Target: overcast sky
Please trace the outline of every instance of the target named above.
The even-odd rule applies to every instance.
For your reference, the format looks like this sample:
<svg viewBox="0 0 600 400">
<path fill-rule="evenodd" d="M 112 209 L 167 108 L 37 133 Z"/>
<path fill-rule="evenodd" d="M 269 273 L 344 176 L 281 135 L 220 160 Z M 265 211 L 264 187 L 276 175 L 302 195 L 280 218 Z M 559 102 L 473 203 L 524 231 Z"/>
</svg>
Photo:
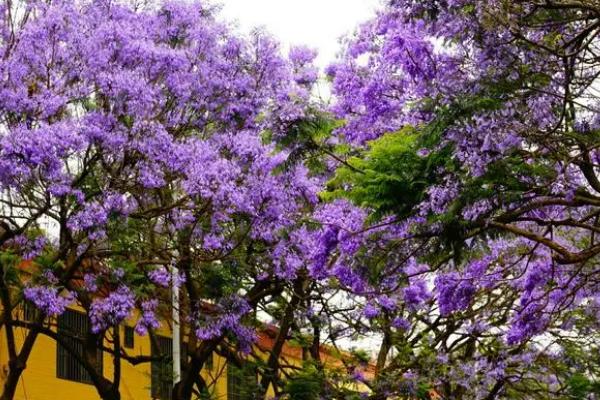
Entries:
<svg viewBox="0 0 600 400">
<path fill-rule="evenodd" d="M 222 15 L 229 20 L 236 20 L 243 31 L 248 31 L 255 26 L 264 26 L 281 41 L 287 49 L 290 45 L 304 44 L 319 50 L 318 65 L 323 68 L 334 59 L 339 47 L 338 40 L 342 35 L 353 31 L 357 24 L 370 18 L 374 13 L 380 0 L 220 0 L 223 6 Z"/>
</svg>

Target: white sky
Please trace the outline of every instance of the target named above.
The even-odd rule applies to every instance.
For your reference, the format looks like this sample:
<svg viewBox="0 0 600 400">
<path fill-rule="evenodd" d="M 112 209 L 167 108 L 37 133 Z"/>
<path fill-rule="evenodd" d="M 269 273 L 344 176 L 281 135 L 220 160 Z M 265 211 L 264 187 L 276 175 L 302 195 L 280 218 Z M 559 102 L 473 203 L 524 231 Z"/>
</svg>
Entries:
<svg viewBox="0 0 600 400">
<path fill-rule="evenodd" d="M 333 61 L 339 48 L 338 39 L 342 36 L 353 31 L 359 23 L 367 20 L 375 14 L 379 0 L 219 0 L 223 7 L 221 15 L 228 20 L 237 21 L 241 29 L 246 32 L 257 26 L 263 26 L 283 43 L 285 50 L 291 45 L 304 44 L 319 51 L 317 65 L 323 68 Z"/>
</svg>

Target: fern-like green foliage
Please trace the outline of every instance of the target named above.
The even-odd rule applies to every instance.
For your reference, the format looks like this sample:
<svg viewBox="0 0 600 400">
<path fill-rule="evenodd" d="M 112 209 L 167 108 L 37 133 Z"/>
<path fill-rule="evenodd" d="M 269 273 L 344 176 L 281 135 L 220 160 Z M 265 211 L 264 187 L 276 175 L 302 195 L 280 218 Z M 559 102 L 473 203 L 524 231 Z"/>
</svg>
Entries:
<svg viewBox="0 0 600 400">
<path fill-rule="evenodd" d="M 286 150 L 290 152 L 286 161 L 281 167 L 285 169 L 302 162 L 306 165 L 313 174 L 320 174 L 326 171 L 325 154 L 339 153 L 347 150 L 349 147 L 338 146 L 328 143 L 332 133 L 342 123 L 328 114 L 314 110 L 309 112 L 307 116 L 301 119 L 295 121 L 288 126 L 286 134 L 275 138 L 267 131 L 265 139 L 269 141 L 274 139 L 278 146 L 278 150 Z"/>
<path fill-rule="evenodd" d="M 335 176 L 329 183 L 327 192 L 321 194 L 325 200 L 343 197 L 350 199 L 356 204 L 373 210 L 375 219 L 391 214 L 402 216 L 410 215 L 416 205 L 423 201 L 428 187 L 438 182 L 440 167 L 453 168 L 449 148 L 445 148 L 439 151 L 433 152 L 427 156 L 419 156 L 418 151 L 421 147 L 421 133 L 417 128 L 407 127 L 399 131 L 387 134 L 369 144 L 368 149 L 360 156 L 351 158 L 337 170 Z"/>
<path fill-rule="evenodd" d="M 519 153 L 510 155 L 488 166 L 486 174 L 476 177 L 470 175 L 453 156 L 453 145 L 443 141 L 444 133 L 451 127 L 457 127 L 460 122 L 478 113 L 499 109 L 504 103 L 504 97 L 495 92 L 494 96 L 474 96 L 436 110 L 436 117 L 429 123 L 417 127 L 407 126 L 396 132 L 389 133 L 369 143 L 367 148 L 359 154 L 347 160 L 346 164 L 339 167 L 333 179 L 329 181 L 327 191 L 321 194 L 323 199 L 348 198 L 356 204 L 371 209 L 375 220 L 389 214 L 403 218 L 414 213 L 415 207 L 425 199 L 428 188 L 441 183 L 444 176 L 450 174 L 461 180 L 464 189 L 449 208 L 448 213 L 430 217 L 445 225 L 454 223 L 465 205 L 470 204 L 480 199 L 488 199 L 500 195 L 505 196 L 507 201 L 514 201 L 530 188 L 530 184 L 523 181 L 522 176 L 549 178 L 555 173 L 548 165 L 525 162 Z"/>
<path fill-rule="evenodd" d="M 465 169 L 454 155 L 454 144 L 443 139 L 449 128 L 460 129 L 461 123 L 480 113 L 490 112 L 501 108 L 518 85 L 509 82 L 489 90 L 483 95 L 467 97 L 447 106 L 436 107 L 433 100 L 431 108 L 435 115 L 431 122 L 416 127 L 406 126 L 398 131 L 386 134 L 368 144 L 367 148 L 346 159 L 338 168 L 321 196 L 326 202 L 339 198 L 345 198 L 360 206 L 371 210 L 371 223 L 391 214 L 401 220 L 415 214 L 419 205 L 427 199 L 429 188 L 442 183 L 449 176 L 461 182 L 460 191 L 448 206 L 446 212 L 428 215 L 429 222 L 437 222 L 439 229 L 439 244 L 459 255 L 462 243 L 477 223 L 463 219 L 463 212 L 466 207 L 480 200 L 490 200 L 495 203 L 512 204 L 522 200 L 525 193 L 531 190 L 532 182 L 549 182 L 556 173 L 550 164 L 532 162 L 524 157 L 521 150 L 517 149 L 488 166 L 485 175 L 473 176 Z M 541 190 L 545 190 L 544 185 L 540 184 Z M 530 180 L 522 177 L 535 178 Z"/>
<path fill-rule="evenodd" d="M 571 399 L 582 400 L 589 399 L 591 395 L 600 395 L 600 382 L 594 381 L 588 377 L 580 373 L 576 373 L 568 378 L 567 382 L 569 389 L 569 398 Z"/>
<path fill-rule="evenodd" d="M 503 102 L 498 99 L 484 96 L 468 98 L 458 103 L 440 108 L 436 112 L 436 117 L 430 123 L 417 127 L 407 126 L 396 132 L 389 133 L 371 142 L 366 150 L 359 155 L 348 160 L 347 164 L 340 167 L 335 176 L 329 183 L 328 192 L 322 195 L 326 199 L 345 197 L 362 206 L 368 207 L 374 211 L 374 217 L 378 218 L 392 213 L 402 218 L 414 211 L 414 207 L 424 199 L 427 188 L 440 182 L 442 170 L 446 173 L 459 171 L 460 167 L 452 157 L 452 146 L 441 143 L 444 132 L 458 121 L 471 116 L 480 111 L 498 109 Z M 418 154 L 421 149 L 429 150 L 429 155 Z"/>
</svg>

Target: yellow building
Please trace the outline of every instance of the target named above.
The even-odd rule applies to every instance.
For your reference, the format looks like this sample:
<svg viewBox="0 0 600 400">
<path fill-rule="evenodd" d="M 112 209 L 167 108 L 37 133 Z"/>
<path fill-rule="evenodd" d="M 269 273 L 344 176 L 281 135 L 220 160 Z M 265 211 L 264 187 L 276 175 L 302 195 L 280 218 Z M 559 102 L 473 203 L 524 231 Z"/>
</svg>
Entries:
<svg viewBox="0 0 600 400">
<path fill-rule="evenodd" d="M 14 400 L 100 399 L 88 375 L 71 354 L 50 337 L 39 334 L 19 383 Z M 120 388 L 121 398 L 125 400 L 166 399 L 170 397 L 170 385 L 165 380 L 161 372 L 170 372 L 170 365 L 163 365 L 159 362 L 148 362 L 133 366 L 127 361 L 121 359 L 121 373 Z M 212 399 L 235 400 L 242 398 L 237 391 L 236 384 L 241 384 L 238 373 L 232 374 L 225 360 L 215 353 L 202 372 L 202 376 L 207 384 Z M 132 322 L 120 325 L 121 346 L 130 355 L 152 355 L 156 352 L 151 345 L 150 336 L 140 336 L 135 333 Z M 51 320 L 49 324 L 58 333 L 64 330 L 87 329 L 87 316 L 74 307 L 68 310 L 58 318 Z M 4 381 L 8 372 L 8 359 L 5 332 L 0 328 L 0 386 Z M 163 355 L 171 352 L 171 342 L 170 331 L 157 330 L 157 339 Z M 105 351 L 102 357 L 102 369 L 104 376 L 111 377 L 113 373 L 113 356 Z M 18 348 L 20 348 L 27 333 L 27 328 L 14 328 Z M 27 320 L 28 307 L 21 307 L 15 313 L 16 319 Z"/>
<path fill-rule="evenodd" d="M 54 339 L 44 335 L 39 335 L 27 363 L 27 367 L 21 377 L 16 394 L 15 399 L 22 400 L 81 399 L 99 399 L 94 385 L 85 382 L 89 380 L 84 371 L 75 361 Z M 122 379 L 120 387 L 123 399 L 150 399 L 150 364 L 141 364 L 134 367 L 122 361 Z M 8 371 L 8 357 L 4 332 L 0 330 L 0 381 L 4 380 Z M 147 338 L 136 337 L 132 354 L 150 354 L 150 344 Z M 75 310 L 69 310 L 57 322 L 57 329 L 60 333 L 63 321 L 77 321 L 84 315 Z M 108 353 L 103 355 L 103 369 L 105 376 L 111 376 L 113 367 L 112 358 Z M 17 346 L 21 346 L 27 332 L 27 328 L 15 328 Z M 18 317 L 24 318 L 26 313 L 24 309 L 18 311 Z M 125 336 L 125 327 L 122 327 L 123 337 Z"/>
<path fill-rule="evenodd" d="M 27 363 L 27 366 L 20 379 L 14 400 L 43 400 L 68 399 L 87 400 L 100 398 L 88 375 L 75 358 L 50 337 L 40 334 L 37 339 Z M 133 366 L 127 361 L 121 359 L 121 378 L 119 387 L 122 400 L 170 399 L 170 382 L 165 381 L 164 373 L 170 374 L 170 366 L 156 361 L 144 363 Z M 207 384 L 211 399 L 226 400 L 243 400 L 248 397 L 243 395 L 245 382 L 240 377 L 240 372 L 228 366 L 224 358 L 215 353 L 205 367 L 201 374 Z M 133 321 L 129 321 L 120 326 L 121 345 L 128 354 L 133 356 L 157 354 L 148 336 L 138 336 L 133 329 Z M 51 320 L 49 324 L 54 332 L 67 331 L 72 334 L 87 329 L 87 317 L 78 308 L 71 308 L 59 317 Z M 268 327 L 259 333 L 255 351 L 266 356 L 271 349 L 277 333 L 276 328 Z M 286 343 L 281 353 L 282 365 L 293 365 L 300 366 L 302 362 L 302 348 Z M 8 358 L 5 332 L 0 328 L 0 386 L 6 378 Z M 171 352 L 170 331 L 163 329 L 157 331 L 157 341 L 163 355 Z M 321 355 L 324 365 L 341 367 L 340 357 L 327 347 L 322 347 Z M 102 369 L 104 376 L 111 377 L 113 373 L 113 356 L 105 351 L 102 357 Z M 28 307 L 19 307 L 14 314 L 17 320 L 30 320 Z M 27 328 L 15 328 L 15 339 L 19 348 L 27 333 Z"/>
<path fill-rule="evenodd" d="M 54 339 L 45 334 L 40 334 L 37 338 L 24 371 L 20 378 L 14 400 L 47 400 L 64 399 L 91 400 L 100 398 L 88 374 L 80 363 Z M 120 362 L 121 376 L 119 389 L 122 400 L 169 399 L 172 385 L 171 365 L 160 361 L 147 362 L 134 365 L 122 358 Z M 256 382 L 256 375 L 245 373 L 232 366 L 228 366 L 225 359 L 214 352 L 200 374 L 207 385 L 211 400 L 244 400 L 249 397 L 243 393 Z M 130 356 L 172 355 L 172 342 L 169 324 L 165 323 L 156 332 L 154 346 L 149 336 L 138 336 L 133 329 L 136 320 L 135 316 L 119 326 L 120 346 Z M 46 318 L 45 326 L 68 341 L 73 348 L 82 349 L 81 342 L 71 337 L 85 334 L 88 329 L 88 319 L 79 306 L 73 306 L 57 318 Z M 257 333 L 258 338 L 254 351 L 261 358 L 267 358 L 278 334 L 277 327 L 268 326 Z M 301 366 L 303 362 L 303 349 L 286 341 L 282 349 L 280 357 L 282 366 Z M 344 370 L 344 363 L 340 360 L 349 358 L 348 354 L 340 354 L 327 346 L 320 346 L 320 358 L 326 368 Z M 8 373 L 8 354 L 5 330 L 0 327 L 0 391 Z M 13 310 L 13 319 L 23 322 L 33 321 L 35 312 L 32 306 L 25 303 Z M 101 352 L 102 375 L 110 379 L 113 375 L 114 361 L 111 352 Z M 25 327 L 14 327 L 16 347 L 20 349 L 29 329 Z M 25 271 L 32 267 L 29 262 L 19 266 Z M 104 348 L 113 348 L 107 337 Z M 369 367 L 366 375 L 371 375 L 373 370 Z"/>
</svg>

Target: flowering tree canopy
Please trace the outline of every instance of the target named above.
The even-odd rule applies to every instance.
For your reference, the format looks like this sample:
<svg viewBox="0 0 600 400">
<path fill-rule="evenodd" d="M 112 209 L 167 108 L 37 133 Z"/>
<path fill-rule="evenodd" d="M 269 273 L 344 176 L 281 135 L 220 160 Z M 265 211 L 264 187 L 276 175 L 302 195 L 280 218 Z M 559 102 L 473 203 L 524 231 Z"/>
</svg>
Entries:
<svg viewBox="0 0 600 400">
<path fill-rule="evenodd" d="M 215 19 L 210 6 L 170 2 L 142 9 L 109 1 L 91 2 L 62 1 L 52 2 L 3 3 L 0 31 L 0 100 L 0 182 L 2 215 L 0 241 L 7 257 L 3 275 L 13 277 L 2 286 L 21 286 L 23 296 L 41 312 L 30 332 L 32 343 L 45 317 L 62 313 L 75 299 L 88 311 L 93 334 L 101 336 L 140 309 L 136 329 L 140 334 L 159 326 L 157 294 L 184 283 L 188 297 L 182 305 L 198 339 L 209 340 L 231 335 L 246 349 L 255 335 L 253 330 L 240 322 L 262 297 L 260 290 L 249 290 L 250 280 L 265 290 L 273 281 L 293 279 L 299 266 L 281 264 L 278 244 L 284 231 L 295 224 L 304 208 L 315 201 L 316 186 L 301 163 L 286 164 L 287 154 L 269 141 L 305 115 L 316 73 L 311 63 L 316 53 L 306 48 L 292 48 L 289 58 L 283 57 L 276 41 L 260 30 L 243 37 Z M 3 324 L 9 331 L 16 325 L 9 313 L 21 297 L 6 292 L 3 298 Z M 215 263 L 221 266 L 213 279 L 224 279 L 223 270 L 233 271 L 229 290 L 220 290 L 209 283 Z M 202 301 L 214 300 L 217 314 L 208 319 L 200 312 Z M 4 391 L 8 399 L 20 372 L 15 363 Z M 110 399 L 119 383 L 98 386 L 101 396 Z M 27 275 L 17 274 L 21 260 L 35 260 Z M 179 278 L 172 282 L 169 266 L 177 269 Z M 14 360 L 25 361 L 28 352 L 18 355 L 15 348 Z M 95 383 L 103 383 L 102 373 L 95 380 L 93 368 L 89 370 Z"/>
<path fill-rule="evenodd" d="M 264 399 L 270 387 L 282 398 L 393 398 L 561 398 L 588 395 L 598 374 L 598 363 L 581 361 L 586 347 L 598 351 L 600 221 L 599 132 L 597 85 L 600 7 L 587 1 L 389 0 L 375 18 L 361 25 L 344 43 L 339 59 L 327 69 L 335 97 L 331 106 L 315 103 L 310 94 L 318 75 L 313 49 L 294 46 L 285 57 L 275 39 L 259 29 L 244 37 L 216 18 L 214 7 L 190 1 L 139 5 L 133 2 L 64 1 L 3 2 L 0 8 L 0 327 L 5 328 L 11 368 L 0 399 L 11 399 L 37 336 L 46 335 L 69 347 L 46 323 L 76 301 L 86 313 L 91 329 L 81 341 L 87 351 L 77 355 L 103 399 L 119 399 L 119 370 L 109 379 L 98 368 L 96 347 L 108 337 L 114 361 L 147 362 L 120 349 L 118 325 L 128 320 L 139 334 L 151 334 L 168 320 L 170 289 L 180 288 L 186 359 L 172 398 L 187 400 L 204 388 L 199 372 L 214 350 L 233 361 L 252 355 L 260 313 L 271 317 L 279 329 L 268 359 L 256 363 L 260 378 L 256 396 Z M 366 336 L 380 343 L 373 378 L 362 373 L 369 358 L 357 353 L 343 361 L 347 377 L 328 373 L 320 357 L 320 344 Z M 302 345 L 306 363 L 287 383 L 282 379 L 280 357 L 284 341 L 294 337 Z M 20 321 L 12 312 L 24 299 L 38 310 L 32 321 Z M 14 328 L 28 328 L 23 347 L 16 346 Z M 367 392 L 345 383 L 360 381 Z M 304 390 L 307 379 L 319 383 Z"/>
<path fill-rule="evenodd" d="M 345 122 L 334 134 L 335 141 L 352 145 L 345 148 L 345 161 L 328 185 L 327 198 L 346 198 L 372 214 L 366 221 L 341 200 L 332 203 L 340 215 L 320 234 L 320 246 L 326 253 L 337 247 L 332 270 L 344 272 L 339 278 L 352 291 L 368 298 L 363 314 L 385 337 L 380 354 L 381 378 L 377 389 L 382 397 L 428 385 L 447 398 L 494 398 L 500 394 L 513 398 L 539 390 L 547 397 L 570 390 L 542 359 L 564 357 L 559 343 L 567 331 L 577 337 L 575 326 L 588 325 L 581 333 L 585 336 L 597 326 L 598 294 L 597 263 L 600 246 L 597 241 L 600 186 L 598 182 L 598 105 L 594 90 L 598 68 L 597 50 L 598 8 L 584 2 L 422 1 L 391 1 L 376 18 L 362 25 L 347 42 L 341 59 L 328 69 L 337 99 L 332 111 Z M 389 356 L 393 346 L 400 354 Z"/>
</svg>

